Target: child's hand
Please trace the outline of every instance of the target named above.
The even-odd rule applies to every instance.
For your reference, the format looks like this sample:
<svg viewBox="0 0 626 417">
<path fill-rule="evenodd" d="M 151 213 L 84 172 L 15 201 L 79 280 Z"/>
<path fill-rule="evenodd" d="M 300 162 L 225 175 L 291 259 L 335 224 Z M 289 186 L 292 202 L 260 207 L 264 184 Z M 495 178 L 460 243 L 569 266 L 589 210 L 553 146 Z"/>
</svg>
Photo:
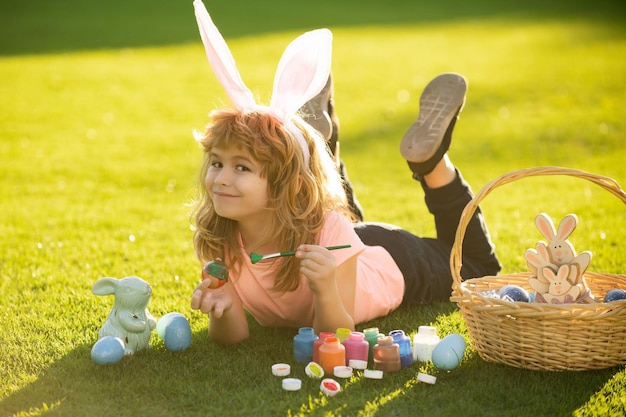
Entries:
<svg viewBox="0 0 626 417">
<path fill-rule="evenodd" d="M 336 285 L 335 276 L 337 264 L 336 259 L 332 252 L 324 247 L 316 245 L 300 245 L 297 250 L 295 256 L 301 260 L 300 271 L 308 280 L 309 285 L 313 292 L 317 294 L 332 286 Z"/>
<path fill-rule="evenodd" d="M 193 293 L 191 301 L 191 308 L 207 314 L 212 313 L 215 318 L 220 318 L 226 310 L 227 310 L 232 306 L 233 302 L 232 298 L 229 293 L 222 288 L 210 289 L 211 281 L 210 279 L 205 279 L 199 283 Z"/>
</svg>

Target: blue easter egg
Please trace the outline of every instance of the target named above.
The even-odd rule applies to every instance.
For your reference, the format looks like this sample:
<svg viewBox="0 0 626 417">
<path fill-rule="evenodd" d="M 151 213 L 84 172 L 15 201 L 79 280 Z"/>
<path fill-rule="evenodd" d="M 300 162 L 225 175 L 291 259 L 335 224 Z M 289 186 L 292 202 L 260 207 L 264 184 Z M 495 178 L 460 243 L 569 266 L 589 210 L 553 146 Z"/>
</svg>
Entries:
<svg viewBox="0 0 626 417">
<path fill-rule="evenodd" d="M 433 364 L 439 369 L 446 370 L 451 370 L 457 367 L 463 358 L 466 346 L 465 340 L 459 334 L 450 334 L 442 339 L 433 350 L 432 357 Z"/>
<path fill-rule="evenodd" d="M 613 289 L 609 291 L 608 291 L 604 298 L 604 302 L 608 302 L 620 300 L 626 300 L 626 290 L 620 289 Z"/>
<path fill-rule="evenodd" d="M 174 316 L 166 326 L 163 339 L 165 347 L 169 350 L 175 352 L 186 350 L 190 345 L 191 341 L 191 329 L 189 323 L 185 317 L 181 315 L 181 316 Z"/>
<path fill-rule="evenodd" d="M 178 312 L 171 312 L 166 314 L 159 319 L 157 323 L 156 329 L 158 334 L 161 339 L 164 339 L 165 334 L 165 330 L 167 326 L 171 321 L 173 318 L 178 317 L 183 317 L 184 319 L 184 315 Z"/>
<path fill-rule="evenodd" d="M 520 286 L 514 285 L 506 285 L 499 289 L 498 295 L 502 298 L 508 297 L 511 301 L 518 302 L 529 302 L 530 297 L 528 292 Z"/>
<path fill-rule="evenodd" d="M 91 357 L 93 361 L 100 365 L 105 365 L 114 364 L 120 361 L 124 356 L 125 348 L 124 343 L 120 338 L 112 336 L 105 336 L 97 341 L 92 348 L 91 353 Z"/>
</svg>

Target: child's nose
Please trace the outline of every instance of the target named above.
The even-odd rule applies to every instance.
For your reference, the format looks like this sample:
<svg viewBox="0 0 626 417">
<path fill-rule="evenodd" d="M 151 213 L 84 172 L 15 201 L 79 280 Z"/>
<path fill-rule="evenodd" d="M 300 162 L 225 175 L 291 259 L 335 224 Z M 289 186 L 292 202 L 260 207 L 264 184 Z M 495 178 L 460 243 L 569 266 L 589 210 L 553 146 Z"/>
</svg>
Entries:
<svg viewBox="0 0 626 417">
<path fill-rule="evenodd" d="M 229 184 L 230 180 L 230 175 L 226 169 L 222 169 L 214 176 L 213 181 L 215 183 L 224 185 Z"/>
</svg>

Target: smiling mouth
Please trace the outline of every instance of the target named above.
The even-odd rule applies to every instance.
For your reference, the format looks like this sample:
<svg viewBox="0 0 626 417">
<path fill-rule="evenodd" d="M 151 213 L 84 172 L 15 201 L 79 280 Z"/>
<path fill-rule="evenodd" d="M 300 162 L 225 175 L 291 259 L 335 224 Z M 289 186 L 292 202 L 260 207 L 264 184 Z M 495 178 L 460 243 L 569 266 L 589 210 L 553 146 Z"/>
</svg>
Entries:
<svg viewBox="0 0 626 417">
<path fill-rule="evenodd" d="M 213 192 L 213 196 L 216 197 L 228 197 L 232 198 L 237 196 L 231 194 L 220 192 Z"/>
</svg>

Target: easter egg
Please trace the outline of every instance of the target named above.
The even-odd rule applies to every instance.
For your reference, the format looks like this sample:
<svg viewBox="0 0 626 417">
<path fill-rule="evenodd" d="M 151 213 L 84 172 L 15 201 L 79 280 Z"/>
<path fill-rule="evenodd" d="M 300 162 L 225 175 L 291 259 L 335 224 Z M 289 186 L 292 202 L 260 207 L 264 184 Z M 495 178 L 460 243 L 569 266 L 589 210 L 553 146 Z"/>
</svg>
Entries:
<svg viewBox="0 0 626 417">
<path fill-rule="evenodd" d="M 183 315 L 173 317 L 165 327 L 164 336 L 163 338 L 165 347 L 169 350 L 175 352 L 186 350 L 190 345 L 191 341 L 191 329 L 189 323 Z"/>
<path fill-rule="evenodd" d="M 156 329 L 158 334 L 161 339 L 164 339 L 165 334 L 165 330 L 167 326 L 171 321 L 173 318 L 178 317 L 183 317 L 184 319 L 184 315 L 178 312 L 172 312 L 166 314 L 159 319 L 157 323 Z"/>
<path fill-rule="evenodd" d="M 499 289 L 499 293 L 500 298 L 507 299 L 507 298 L 515 302 L 529 302 L 529 294 L 526 290 L 519 286 L 515 285 L 506 285 Z"/>
<path fill-rule="evenodd" d="M 97 341 L 92 348 L 91 353 L 91 357 L 93 361 L 100 365 L 105 365 L 114 364 L 120 361 L 124 356 L 125 348 L 124 343 L 120 338 L 112 336 L 105 336 Z"/>
<path fill-rule="evenodd" d="M 433 350 L 432 357 L 433 364 L 439 369 L 444 370 L 451 370 L 457 367 L 463 358 L 466 346 L 465 341 L 462 336 L 455 334 L 450 334 L 442 339 Z"/>
<path fill-rule="evenodd" d="M 626 300 L 626 290 L 620 289 L 613 289 L 609 291 L 608 291 L 604 298 L 604 302 L 608 302 L 620 300 Z"/>
</svg>

